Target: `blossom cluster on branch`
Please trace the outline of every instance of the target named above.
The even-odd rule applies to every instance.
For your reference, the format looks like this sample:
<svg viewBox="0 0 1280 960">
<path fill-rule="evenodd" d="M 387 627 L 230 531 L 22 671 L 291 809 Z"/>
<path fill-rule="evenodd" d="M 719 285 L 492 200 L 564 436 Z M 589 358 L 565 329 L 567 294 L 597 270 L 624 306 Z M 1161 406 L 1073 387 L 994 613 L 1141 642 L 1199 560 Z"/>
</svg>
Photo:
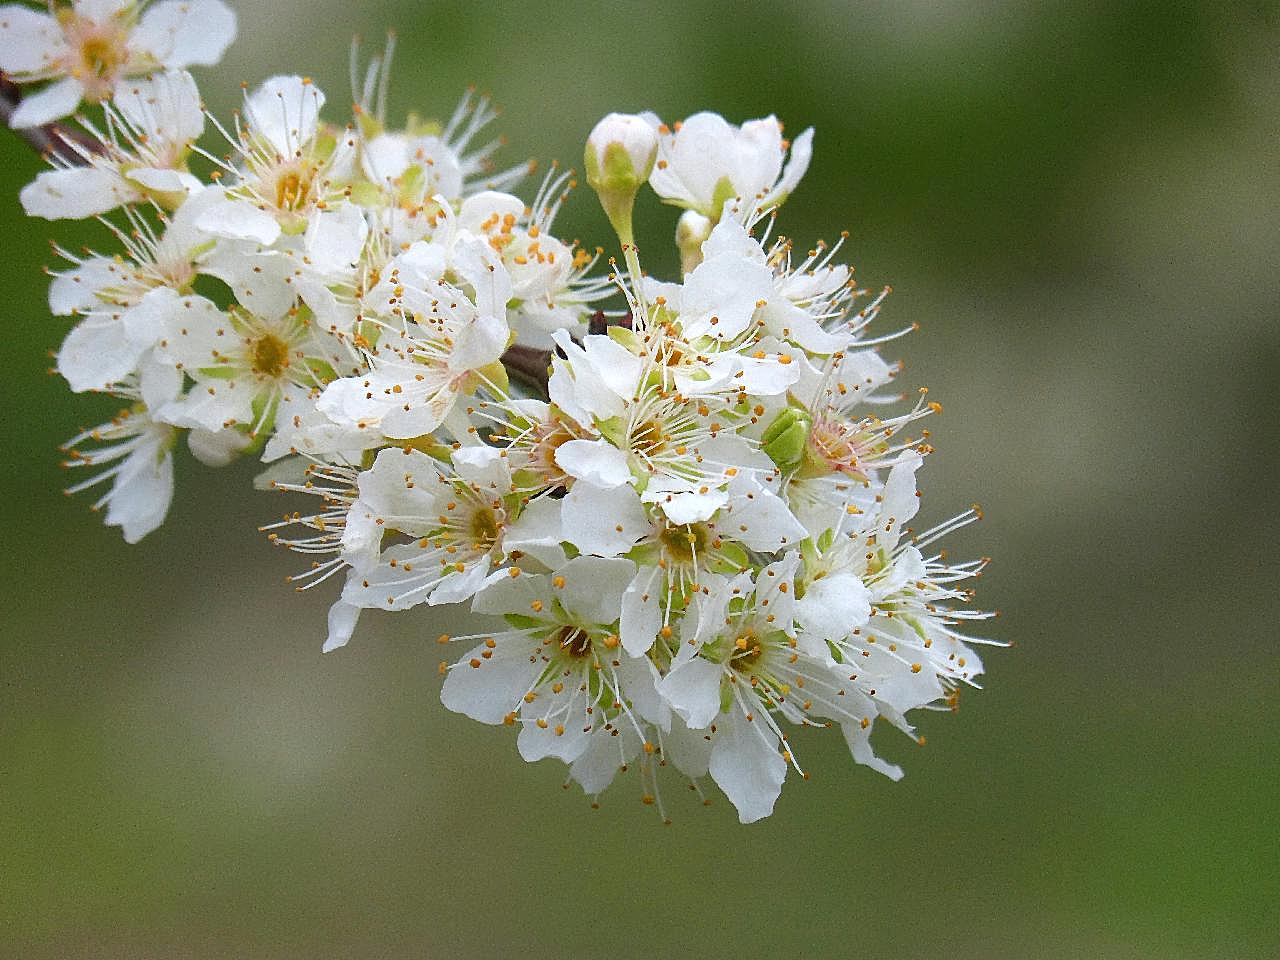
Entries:
<svg viewBox="0 0 1280 960">
<path fill-rule="evenodd" d="M 697 790 L 709 775 L 747 823 L 771 814 L 789 768 L 802 769 L 792 737 L 800 727 L 839 728 L 854 760 L 896 780 L 902 770 L 875 755 L 869 738 L 877 718 L 915 737 L 908 713 L 918 707 L 952 709 L 983 668 L 964 625 L 991 615 L 965 606 L 986 561 L 954 562 L 932 545 L 978 515 L 974 510 L 917 533 L 917 475 L 931 446 L 922 422 L 941 410 L 922 392 L 905 404 L 879 345 L 900 335 L 872 330 L 887 290 L 869 297 L 838 257 L 843 241 L 802 251 L 777 231 L 777 211 L 802 180 L 812 155 L 812 130 L 789 142 L 773 116 L 736 126 L 709 112 L 666 127 L 654 114 L 606 116 L 586 140 L 585 173 L 620 240 L 620 260 L 557 238 L 554 220 L 574 181 L 554 167 L 526 200 L 512 193 L 533 169 L 495 170 L 489 101 L 468 93 L 446 123 L 386 120 L 390 49 L 361 72 L 353 53 L 354 110 L 335 121 L 317 84 L 301 76 L 275 76 L 249 90 L 230 124 L 208 115 L 186 66 L 215 63 L 234 36 L 235 17 L 220 0 L 78 0 L 46 10 L 0 6 L 0 66 L 10 83 L 42 85 L 10 106 L 10 125 L 28 129 L 74 114 L 78 127 L 48 126 L 50 167 L 21 192 L 25 211 L 40 218 L 100 219 L 116 242 L 110 251 L 62 255 L 49 290 L 52 314 L 76 318 L 56 357 L 71 390 L 108 393 L 127 404 L 115 418 L 72 439 L 67 460 L 130 543 L 158 527 L 169 509 L 178 441 L 211 467 L 252 455 L 269 464 L 259 482 L 313 504 L 264 527 L 271 539 L 309 559 L 298 588 L 336 587 L 324 650 L 350 642 L 362 610 L 447 605 L 494 617 L 499 628 L 438 639 L 459 651 L 441 662 L 443 704 L 484 723 L 513 725 L 522 758 L 558 758 L 588 794 L 600 794 L 621 770 L 636 769 L 642 798 L 662 809 L 662 769 L 671 767 Z M 645 186 L 682 212 L 675 230 L 682 274 L 665 282 L 646 273 L 632 233 L 636 195 Z"/>
</svg>

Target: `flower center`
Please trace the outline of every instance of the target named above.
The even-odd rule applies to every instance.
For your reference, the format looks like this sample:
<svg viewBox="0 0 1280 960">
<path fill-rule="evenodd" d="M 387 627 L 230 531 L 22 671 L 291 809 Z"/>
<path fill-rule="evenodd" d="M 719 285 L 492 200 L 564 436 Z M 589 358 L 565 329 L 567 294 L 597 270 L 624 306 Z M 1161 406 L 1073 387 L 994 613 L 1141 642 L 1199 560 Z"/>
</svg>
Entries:
<svg viewBox="0 0 1280 960">
<path fill-rule="evenodd" d="M 265 377 L 279 378 L 289 366 L 289 348 L 287 343 L 275 334 L 267 333 L 254 342 L 252 352 L 252 368 L 254 372 Z"/>
<path fill-rule="evenodd" d="M 666 559 L 673 564 L 683 566 L 690 566 L 696 561 L 698 553 L 705 553 L 708 540 L 708 532 L 704 524 L 695 524 L 687 526 L 667 526 L 660 532 L 659 537 Z"/>
<path fill-rule="evenodd" d="M 538 425 L 535 431 L 532 459 L 536 470 L 549 482 L 562 482 L 566 480 L 563 470 L 555 460 L 555 453 L 560 446 L 576 437 L 558 418 L 547 423 Z"/>
<path fill-rule="evenodd" d="M 294 210 L 304 205 L 309 201 L 313 187 L 314 173 L 292 167 L 284 170 L 276 177 L 275 192 L 276 206 L 282 210 Z"/>
<path fill-rule="evenodd" d="M 831 471 L 841 473 L 859 480 L 867 480 L 867 475 L 863 463 L 876 452 L 877 438 L 863 429 L 860 424 L 853 424 L 825 418 L 814 422 L 808 438 L 810 457 Z"/>
<path fill-rule="evenodd" d="M 590 654 L 592 646 L 588 633 L 580 628 L 566 625 L 555 634 L 553 639 L 559 649 L 574 659 L 582 659 Z"/>
<path fill-rule="evenodd" d="M 474 511 L 471 518 L 471 532 L 475 548 L 480 551 L 486 552 L 493 548 L 499 538 L 501 530 L 501 524 L 493 509 L 487 506 L 481 506 Z"/>
<path fill-rule="evenodd" d="M 730 664 L 735 670 L 749 672 L 759 661 L 763 653 L 763 643 L 752 628 L 748 628 L 735 638 L 730 653 Z"/>
<path fill-rule="evenodd" d="M 70 72 L 85 86 L 88 99 L 95 102 L 109 97 L 116 81 L 129 61 L 128 34 L 120 25 L 111 22 L 101 23 L 85 18 L 75 18 L 67 29 L 68 41 L 75 52 L 71 56 Z"/>
<path fill-rule="evenodd" d="M 656 420 L 649 420 L 639 425 L 631 434 L 631 446 L 636 452 L 649 455 L 655 455 L 661 452 L 666 445 L 667 437 L 660 422 Z"/>
</svg>

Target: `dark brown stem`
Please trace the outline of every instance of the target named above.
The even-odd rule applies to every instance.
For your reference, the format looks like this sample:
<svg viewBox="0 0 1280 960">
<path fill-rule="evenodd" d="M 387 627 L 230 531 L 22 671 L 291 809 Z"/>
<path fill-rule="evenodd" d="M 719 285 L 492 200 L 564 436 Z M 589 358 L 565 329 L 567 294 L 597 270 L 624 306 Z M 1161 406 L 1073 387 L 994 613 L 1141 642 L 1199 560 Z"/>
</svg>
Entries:
<svg viewBox="0 0 1280 960">
<path fill-rule="evenodd" d="M 543 397 L 547 397 L 551 355 L 549 351 L 516 345 L 509 348 L 502 357 L 502 362 L 510 377 L 527 387 L 535 390 Z"/>
</svg>

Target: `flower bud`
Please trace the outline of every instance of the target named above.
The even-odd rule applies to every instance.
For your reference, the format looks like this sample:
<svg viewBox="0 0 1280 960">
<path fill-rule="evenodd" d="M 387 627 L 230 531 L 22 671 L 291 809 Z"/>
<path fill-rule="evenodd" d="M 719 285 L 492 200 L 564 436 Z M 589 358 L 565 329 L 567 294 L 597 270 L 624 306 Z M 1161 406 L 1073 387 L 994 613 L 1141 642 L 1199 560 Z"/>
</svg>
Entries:
<svg viewBox="0 0 1280 960">
<path fill-rule="evenodd" d="M 588 183 L 598 192 L 635 193 L 648 179 L 655 161 L 658 145 L 658 134 L 654 125 L 642 115 L 611 113 L 598 122 L 587 139 L 584 157 Z"/>
<path fill-rule="evenodd" d="M 787 469 L 799 463 L 803 457 L 813 420 L 806 411 L 793 407 L 786 407 L 774 420 L 765 431 L 762 437 L 762 449 L 780 469 Z"/>
<path fill-rule="evenodd" d="M 686 210 L 678 220 L 675 240 L 681 256 L 681 265 L 683 274 L 688 275 L 703 261 L 702 244 L 709 238 L 714 225 L 710 219 L 693 210 Z"/>
<path fill-rule="evenodd" d="M 645 116 L 611 113 L 598 122 L 587 139 L 584 154 L 584 161 L 588 183 L 596 192 L 606 213 L 624 245 L 632 243 L 631 215 L 638 188 L 647 181 L 655 163 L 658 145 L 657 125 Z"/>
</svg>

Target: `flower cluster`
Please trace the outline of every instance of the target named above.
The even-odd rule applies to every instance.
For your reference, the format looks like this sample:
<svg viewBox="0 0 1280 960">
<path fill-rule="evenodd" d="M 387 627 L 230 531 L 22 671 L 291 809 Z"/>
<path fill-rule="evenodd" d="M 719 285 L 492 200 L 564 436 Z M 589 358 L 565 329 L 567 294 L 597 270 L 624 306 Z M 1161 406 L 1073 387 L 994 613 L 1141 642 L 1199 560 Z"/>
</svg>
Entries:
<svg viewBox="0 0 1280 960">
<path fill-rule="evenodd" d="M 173 493 L 172 455 L 180 438 L 209 466 L 253 454 L 269 464 L 260 485 L 316 499 L 265 528 L 274 541 L 310 558 L 298 588 L 339 582 L 324 650 L 348 644 L 363 610 L 454 604 L 497 618 L 501 628 L 439 640 L 460 650 L 440 664 L 444 705 L 484 723 L 514 725 L 522 758 L 558 757 L 588 794 L 599 794 L 620 771 L 637 768 L 644 800 L 661 806 L 661 769 L 673 767 L 697 790 L 708 775 L 749 823 L 771 813 L 789 768 L 802 770 L 792 738 L 799 727 L 840 728 L 854 760 L 896 779 L 901 769 L 875 756 L 869 737 L 878 718 L 915 737 L 909 710 L 952 707 L 983 668 L 963 624 L 990 615 L 964 607 L 985 561 L 954 563 L 931 545 L 977 515 L 972 511 L 917 534 L 917 474 L 931 446 L 920 422 L 941 410 L 924 395 L 895 411 L 897 366 L 882 359 L 873 326 L 885 294 L 868 297 L 837 258 L 842 242 L 801 252 L 775 231 L 777 211 L 801 180 L 811 157 L 812 130 L 788 143 L 773 116 L 736 126 L 703 112 L 669 128 L 651 114 L 606 116 L 587 139 L 585 171 L 621 241 L 623 257 L 597 272 L 598 257 L 556 237 L 553 222 L 572 180 L 553 169 L 528 202 L 510 193 L 530 167 L 493 172 L 494 141 L 477 142 L 493 115 L 486 100 L 467 95 L 447 123 L 386 124 L 389 52 L 353 76 L 355 111 L 338 122 L 324 119 L 325 95 L 307 78 L 279 75 L 251 90 L 230 126 L 206 116 L 186 64 L 216 61 L 235 25 L 220 2 L 78 2 L 46 14 L 9 6 L 0 11 L 0 65 L 17 80 L 50 82 L 18 107 L 18 121 L 45 123 L 90 100 L 102 109 L 21 195 L 28 214 L 49 218 L 102 218 L 120 249 L 67 258 L 50 286 L 52 313 L 77 317 L 56 359 L 72 390 L 107 392 L 128 404 L 116 418 L 71 440 L 68 465 L 91 473 L 77 488 L 104 485 L 105 518 L 133 542 L 161 524 Z M 633 237 L 633 201 L 645 184 L 677 208 L 682 276 L 663 282 L 646 273 Z M 199 144 L 210 124 L 226 145 Z M 189 36 L 198 13 L 211 25 Z"/>
</svg>

